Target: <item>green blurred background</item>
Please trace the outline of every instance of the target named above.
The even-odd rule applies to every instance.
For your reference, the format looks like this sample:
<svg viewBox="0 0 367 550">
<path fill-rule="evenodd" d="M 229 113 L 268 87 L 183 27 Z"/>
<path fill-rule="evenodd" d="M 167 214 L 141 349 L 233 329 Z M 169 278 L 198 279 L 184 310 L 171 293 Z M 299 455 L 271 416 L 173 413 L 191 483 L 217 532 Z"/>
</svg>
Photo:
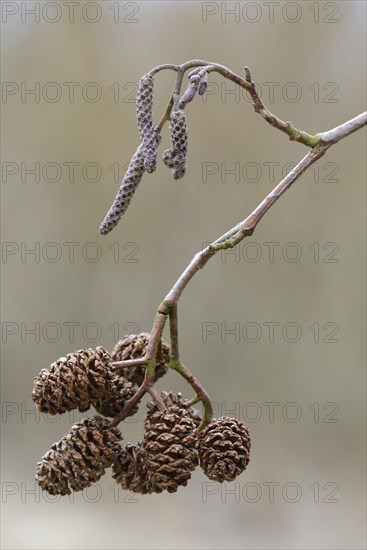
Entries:
<svg viewBox="0 0 367 550">
<path fill-rule="evenodd" d="M 110 350 L 118 336 L 151 328 L 157 306 L 197 250 L 247 216 L 281 178 L 288 162 L 297 162 L 307 151 L 270 127 L 255 114 L 249 101 L 218 75 L 212 75 L 207 98 L 198 98 L 187 107 L 190 139 L 187 177 L 175 183 L 164 164 L 144 179 L 120 225 L 107 238 L 98 235 L 98 227 L 114 196 L 122 173 L 138 143 L 134 103 L 137 80 L 154 65 L 200 58 L 223 63 L 239 74 L 248 64 L 270 110 L 310 133 L 327 130 L 365 110 L 365 2 L 82 2 L 60 2 L 2 2 L 2 244 L 2 440 L 2 548 L 33 549 L 201 548 L 296 549 L 365 548 L 365 372 L 365 133 L 360 131 L 331 149 L 268 213 L 253 236 L 234 252 L 216 256 L 193 280 L 179 304 L 182 358 L 204 384 L 215 402 L 217 415 L 235 415 L 251 429 L 253 448 L 249 469 L 232 484 L 216 485 L 197 470 L 188 486 L 173 495 L 133 496 L 116 490 L 109 471 L 97 486 L 71 499 L 47 497 L 35 487 L 35 463 L 82 415 L 76 413 L 55 418 L 37 414 L 30 398 L 34 376 L 51 362 L 73 350 L 103 345 Z M 157 77 L 155 115 L 158 121 L 173 88 L 174 73 L 162 73 Z M 137 416 L 122 425 L 125 442 L 141 439 L 145 403 Z M 156 387 L 193 393 L 175 373 L 169 373 Z M 39 163 L 39 178 L 26 171 Z M 170 142 L 165 130 L 161 151 Z M 24 93 L 34 87 L 36 95 Z"/>
</svg>

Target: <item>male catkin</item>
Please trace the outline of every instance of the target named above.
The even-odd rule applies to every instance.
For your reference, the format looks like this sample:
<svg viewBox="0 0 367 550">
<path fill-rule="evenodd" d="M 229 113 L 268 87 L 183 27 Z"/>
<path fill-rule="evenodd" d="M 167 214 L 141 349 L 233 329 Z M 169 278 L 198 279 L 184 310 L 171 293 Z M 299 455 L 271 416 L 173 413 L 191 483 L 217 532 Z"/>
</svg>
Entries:
<svg viewBox="0 0 367 550">
<path fill-rule="evenodd" d="M 131 160 L 114 201 L 101 225 L 99 230 L 102 235 L 106 235 L 116 226 L 128 207 L 132 197 L 140 182 L 145 171 L 143 151 L 143 145 L 141 144 L 136 151 Z"/>
<path fill-rule="evenodd" d="M 154 127 L 153 118 L 153 101 L 154 79 L 150 74 L 144 76 L 140 79 L 137 92 L 136 107 L 137 122 L 143 147 L 144 165 L 147 172 L 150 173 L 154 172 L 156 168 L 157 158 L 157 144 Z"/>
<path fill-rule="evenodd" d="M 170 124 L 171 148 L 172 149 L 164 151 L 163 156 L 163 160 L 166 165 L 171 168 L 175 179 L 178 179 L 184 176 L 186 166 L 188 145 L 188 130 L 185 112 L 181 109 L 172 112 Z"/>
</svg>

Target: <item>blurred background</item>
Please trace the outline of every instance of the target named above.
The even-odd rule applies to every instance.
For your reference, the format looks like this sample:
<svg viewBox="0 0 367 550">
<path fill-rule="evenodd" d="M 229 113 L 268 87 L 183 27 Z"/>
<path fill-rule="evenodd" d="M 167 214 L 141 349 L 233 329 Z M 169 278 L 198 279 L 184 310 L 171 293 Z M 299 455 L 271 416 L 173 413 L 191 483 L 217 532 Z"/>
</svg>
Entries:
<svg viewBox="0 0 367 550">
<path fill-rule="evenodd" d="M 298 549 L 365 548 L 365 145 L 365 132 L 359 131 L 332 148 L 267 214 L 251 239 L 211 260 L 186 289 L 179 304 L 181 358 L 205 385 L 215 404 L 216 415 L 235 416 L 250 428 L 253 444 L 250 466 L 234 483 L 220 485 L 209 481 L 198 468 L 187 487 L 172 495 L 133 496 L 115 487 L 109 470 L 97 485 L 72 497 L 50 497 L 39 490 L 33 479 L 38 459 L 83 416 L 78 413 L 53 418 L 36 412 L 30 397 L 34 376 L 56 359 L 74 350 L 102 345 L 110 349 L 123 334 L 151 330 L 155 309 L 196 252 L 248 215 L 307 149 L 290 141 L 255 114 L 248 97 L 218 75 L 211 75 L 208 93 L 186 107 L 190 134 L 188 171 L 184 179 L 175 182 L 162 162 L 154 174 L 145 176 L 124 218 L 111 234 L 102 238 L 97 230 L 114 197 L 124 170 L 139 142 L 134 103 L 138 79 L 155 65 L 201 58 L 224 64 L 240 75 L 247 64 L 270 111 L 310 133 L 328 130 L 365 110 L 365 2 L 121 2 L 108 0 L 97 2 L 2 2 L 2 507 L 2 546 L 7 549 L 194 548 Z M 158 122 L 174 85 L 174 73 L 164 71 L 156 79 L 154 116 Z M 141 439 L 146 406 L 143 402 L 137 416 L 121 425 L 125 442 Z M 156 388 L 193 393 L 176 373 L 169 373 Z M 164 128 L 161 152 L 169 145 L 168 128 Z"/>
</svg>

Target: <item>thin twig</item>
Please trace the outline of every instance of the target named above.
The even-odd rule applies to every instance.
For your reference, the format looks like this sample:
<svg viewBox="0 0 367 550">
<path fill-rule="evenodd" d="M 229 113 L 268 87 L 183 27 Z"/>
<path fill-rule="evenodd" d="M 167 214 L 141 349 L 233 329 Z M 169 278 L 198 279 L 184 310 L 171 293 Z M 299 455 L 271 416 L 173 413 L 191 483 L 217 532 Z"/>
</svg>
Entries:
<svg viewBox="0 0 367 550">
<path fill-rule="evenodd" d="M 154 384 L 155 371 L 156 355 L 168 314 L 168 310 L 166 305 L 163 302 L 159 308 L 158 308 L 144 359 L 146 363 L 146 368 L 143 382 L 133 397 L 128 401 L 124 407 L 112 421 L 111 426 L 116 426 L 127 417 L 139 402 L 144 395 Z"/>
<path fill-rule="evenodd" d="M 185 402 L 185 406 L 188 408 L 190 408 L 194 405 L 202 401 L 202 398 L 198 395 L 197 395 L 191 399 Z"/>
<path fill-rule="evenodd" d="M 245 78 L 242 77 L 223 65 L 203 60 L 194 60 L 185 64 L 181 65 L 181 68 L 186 67 L 191 68 L 197 66 L 204 66 L 203 72 L 216 72 L 225 78 L 233 82 L 237 85 L 246 90 L 250 95 L 253 101 L 255 111 L 261 115 L 270 125 L 287 134 L 290 140 L 299 142 L 309 147 L 314 147 L 318 144 L 320 140 L 318 136 L 314 136 L 296 128 L 290 121 L 285 122 L 271 112 L 266 107 L 258 94 L 255 83 L 252 79 L 250 69 L 247 67 L 244 68 Z"/>
<path fill-rule="evenodd" d="M 128 401 L 124 407 L 117 416 L 116 415 L 110 424 L 111 428 L 116 426 L 127 417 L 128 417 L 133 410 L 138 404 L 147 391 L 148 391 L 149 385 L 146 381 L 145 377 L 143 384 L 139 388 L 133 397 Z"/>
<path fill-rule="evenodd" d="M 177 302 L 172 305 L 169 315 L 170 327 L 171 354 L 172 358 L 176 364 L 180 363 L 179 345 L 178 334 L 178 319 L 177 306 Z"/>
<path fill-rule="evenodd" d="M 209 395 L 205 389 L 195 376 L 181 363 L 177 364 L 173 363 L 169 366 L 178 372 L 182 376 L 183 376 L 192 387 L 199 395 L 204 407 L 204 413 L 202 421 L 198 428 L 198 432 L 209 423 L 210 423 L 213 418 L 214 411 L 213 410 L 213 406 Z"/>
<path fill-rule="evenodd" d="M 146 365 L 148 361 L 145 357 L 141 357 L 143 358 L 139 358 L 121 361 L 111 362 L 111 367 L 116 370 L 124 369 L 125 368 L 138 366 L 142 366 Z"/>
<path fill-rule="evenodd" d="M 155 388 L 153 387 L 152 387 L 148 389 L 148 391 L 153 398 L 154 402 L 158 405 L 159 409 L 164 410 L 166 409 L 166 406 L 162 398 Z"/>
</svg>

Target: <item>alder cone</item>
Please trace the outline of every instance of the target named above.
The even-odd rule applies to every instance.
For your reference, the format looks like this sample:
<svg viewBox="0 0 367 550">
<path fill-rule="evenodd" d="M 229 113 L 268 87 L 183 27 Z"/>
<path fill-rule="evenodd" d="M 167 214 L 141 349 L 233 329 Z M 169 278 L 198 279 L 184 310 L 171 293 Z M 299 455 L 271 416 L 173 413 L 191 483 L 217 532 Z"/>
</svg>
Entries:
<svg viewBox="0 0 367 550">
<path fill-rule="evenodd" d="M 184 410 L 188 411 L 188 412 L 196 427 L 198 427 L 202 420 L 202 416 L 199 410 L 195 408 L 187 406 L 187 400 L 185 400 L 181 393 L 178 393 L 162 391 L 161 396 L 165 405 L 167 409 L 175 405 Z M 152 415 L 160 410 L 157 404 L 153 402 L 148 402 L 147 405 L 148 411 L 147 416 L 148 420 Z"/>
<path fill-rule="evenodd" d="M 64 436 L 59 442 L 53 444 L 51 448 L 41 459 L 38 463 L 35 477 L 42 489 L 53 495 L 64 495 L 69 494 L 73 491 L 81 491 L 100 479 L 105 474 L 105 469 L 111 466 L 117 453 L 121 448 L 119 442 L 122 438 L 120 430 L 109 426 L 109 421 L 99 416 L 86 419 L 72 427 L 69 433 Z"/>
<path fill-rule="evenodd" d="M 147 418 L 145 424 L 145 432 L 142 446 L 145 452 L 145 460 L 147 471 L 154 486 L 160 490 L 166 490 L 170 493 L 176 492 L 179 486 L 186 486 L 192 472 L 198 464 L 198 459 L 196 449 L 195 425 L 188 411 L 173 405 L 165 411 L 158 411 Z"/>
<path fill-rule="evenodd" d="M 250 453 L 251 443 L 249 431 L 243 424 L 236 419 L 227 417 L 222 417 L 214 420 L 198 433 L 198 449 L 200 465 L 209 479 L 217 481 L 221 483 L 225 481 L 232 481 L 246 469 L 250 459 Z"/>
<path fill-rule="evenodd" d="M 150 336 L 149 332 L 136 335 L 137 334 L 127 335 L 115 345 L 111 355 L 113 361 L 121 361 L 139 358 L 141 358 L 145 356 Z M 162 377 L 167 372 L 170 360 L 170 349 L 168 344 L 162 341 L 160 346 L 159 346 L 156 358 L 155 381 Z M 123 368 L 124 377 L 139 386 L 143 383 L 146 367 L 142 366 Z"/>
<path fill-rule="evenodd" d="M 137 388 L 134 383 L 121 376 L 115 376 L 111 381 L 108 390 L 103 398 L 94 403 L 94 407 L 98 413 L 106 417 L 114 417 L 122 410 L 126 403 L 128 401 L 135 395 Z M 132 416 L 138 411 L 138 407 L 134 407 L 128 416 Z"/>
<path fill-rule="evenodd" d="M 108 391 L 110 382 L 114 375 L 110 366 L 111 356 L 103 347 L 98 347 L 94 350 L 90 349 L 77 351 L 59 359 L 51 365 L 49 370 L 43 368 L 34 381 L 34 388 L 32 394 L 32 398 L 40 412 L 55 415 L 78 409 L 82 412 L 88 410 L 92 403 L 99 399 Z"/>
<path fill-rule="evenodd" d="M 154 485 L 147 470 L 146 463 L 145 452 L 140 443 L 136 444 L 138 445 L 129 444 L 123 449 L 117 453 L 112 469 L 113 469 L 113 477 L 120 486 L 125 490 L 141 494 L 158 493 L 163 492 L 161 488 Z"/>
</svg>

